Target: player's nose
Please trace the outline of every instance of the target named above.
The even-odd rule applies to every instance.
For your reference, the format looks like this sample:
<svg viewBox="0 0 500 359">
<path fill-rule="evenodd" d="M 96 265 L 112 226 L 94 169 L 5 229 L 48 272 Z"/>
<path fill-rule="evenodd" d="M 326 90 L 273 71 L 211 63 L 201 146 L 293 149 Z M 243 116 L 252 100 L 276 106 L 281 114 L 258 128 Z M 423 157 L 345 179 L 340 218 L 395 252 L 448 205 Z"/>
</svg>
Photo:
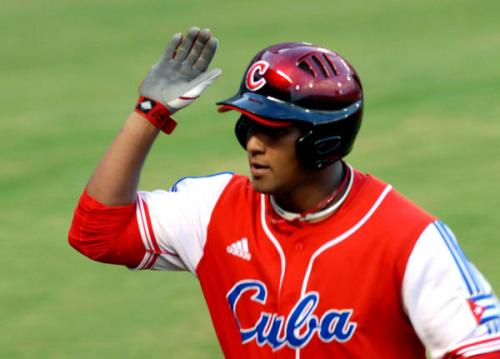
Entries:
<svg viewBox="0 0 500 359">
<path fill-rule="evenodd" d="M 246 150 L 250 153 L 263 153 L 265 150 L 265 142 L 262 137 L 263 135 L 261 132 L 255 129 L 250 129 L 248 132 L 247 137 Z"/>
</svg>

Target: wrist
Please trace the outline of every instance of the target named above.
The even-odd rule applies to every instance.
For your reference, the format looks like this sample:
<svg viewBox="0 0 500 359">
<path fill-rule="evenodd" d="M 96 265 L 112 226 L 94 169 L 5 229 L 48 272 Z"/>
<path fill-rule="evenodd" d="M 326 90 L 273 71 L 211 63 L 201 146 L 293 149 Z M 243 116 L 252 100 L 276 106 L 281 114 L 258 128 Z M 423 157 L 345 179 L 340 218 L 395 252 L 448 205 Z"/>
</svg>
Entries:
<svg viewBox="0 0 500 359">
<path fill-rule="evenodd" d="M 159 102 L 147 97 L 140 96 L 136 104 L 135 108 L 135 112 L 148 121 L 154 126 L 162 131 L 167 134 L 171 134 L 175 128 L 177 124 L 175 120 L 171 118 L 171 113 L 164 105 Z"/>
</svg>

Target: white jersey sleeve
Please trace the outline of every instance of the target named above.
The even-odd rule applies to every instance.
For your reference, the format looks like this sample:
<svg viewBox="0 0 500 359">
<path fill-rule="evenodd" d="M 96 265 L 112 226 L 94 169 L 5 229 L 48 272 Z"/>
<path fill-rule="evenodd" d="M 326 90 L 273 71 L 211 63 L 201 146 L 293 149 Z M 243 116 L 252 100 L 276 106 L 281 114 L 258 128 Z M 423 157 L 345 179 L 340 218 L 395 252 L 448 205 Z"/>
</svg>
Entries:
<svg viewBox="0 0 500 359">
<path fill-rule="evenodd" d="M 441 358 L 448 353 L 453 353 L 460 358 L 500 350 L 500 307 L 490 285 L 464 254 L 450 229 L 440 221 L 435 221 L 424 230 L 417 242 L 408 261 L 403 281 L 402 293 L 405 309 L 419 338 L 425 346 L 431 358 Z"/>
<path fill-rule="evenodd" d="M 221 194 L 233 175 L 227 172 L 203 177 L 187 177 L 180 180 L 168 191 L 158 190 L 151 192 L 138 192 L 137 217 L 139 229 L 146 253 L 142 261 L 136 269 L 177 270 L 187 270 L 196 275 L 195 270 L 202 256 L 207 234 L 207 227 L 213 210 Z"/>
</svg>

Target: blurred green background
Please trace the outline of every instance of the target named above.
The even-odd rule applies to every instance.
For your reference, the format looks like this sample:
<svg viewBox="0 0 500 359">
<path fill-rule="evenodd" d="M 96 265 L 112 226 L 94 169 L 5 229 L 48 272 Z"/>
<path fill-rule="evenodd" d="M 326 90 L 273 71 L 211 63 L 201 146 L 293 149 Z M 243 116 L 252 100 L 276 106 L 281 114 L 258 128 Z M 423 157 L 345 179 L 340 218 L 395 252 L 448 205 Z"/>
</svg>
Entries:
<svg viewBox="0 0 500 359">
<path fill-rule="evenodd" d="M 307 41 L 333 48 L 349 59 L 359 72 L 365 86 L 366 104 L 364 123 L 354 152 L 347 158 L 350 163 L 393 184 L 402 193 L 446 221 L 455 232 L 467 254 L 500 292 L 500 254 L 498 206 L 500 202 L 500 27 L 497 20 L 500 4 L 497 0 L 349 1 L 190 1 L 122 0 L 104 1 L 23 0 L 4 2 L 0 13 L 1 153 L 0 192 L 0 358 L 215 358 L 221 355 L 197 281 L 187 273 L 136 273 L 119 267 L 96 264 L 69 248 L 66 238 L 75 204 L 94 166 L 135 104 L 138 85 L 173 33 L 185 30 L 194 24 L 209 27 L 220 40 L 220 48 L 214 64 L 225 72 L 196 104 L 176 115 L 179 125 L 174 136 L 159 138 L 143 171 L 141 189 L 167 188 L 179 177 L 228 170 L 247 173 L 245 156 L 233 136 L 234 115 L 217 115 L 214 102 L 235 93 L 248 60 L 262 47 L 281 41 Z"/>
</svg>

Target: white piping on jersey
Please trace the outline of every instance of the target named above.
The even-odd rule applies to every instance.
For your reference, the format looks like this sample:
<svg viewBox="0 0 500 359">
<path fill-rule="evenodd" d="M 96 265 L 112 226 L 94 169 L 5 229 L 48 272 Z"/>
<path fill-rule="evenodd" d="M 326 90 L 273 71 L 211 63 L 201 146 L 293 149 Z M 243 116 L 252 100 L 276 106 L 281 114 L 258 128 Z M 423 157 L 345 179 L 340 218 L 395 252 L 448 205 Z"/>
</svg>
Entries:
<svg viewBox="0 0 500 359">
<path fill-rule="evenodd" d="M 485 354 L 493 352 L 500 349 L 500 333 L 492 336 L 481 339 L 476 337 L 465 341 L 460 342 L 455 348 L 448 349 L 446 353 L 451 353 L 459 356 L 460 357 L 466 358 L 481 354 Z"/>
<path fill-rule="evenodd" d="M 359 222 L 341 235 L 331 240 L 323 245 L 317 250 L 313 254 L 310 259 L 303 282 L 301 290 L 301 297 L 305 295 L 305 290 L 306 290 L 313 264 L 316 258 L 325 251 L 341 242 L 350 236 L 360 228 L 362 227 L 378 208 L 387 195 L 391 190 L 392 186 L 388 184 L 371 208 Z M 295 359 L 300 359 L 300 348 L 295 350 Z"/>
<path fill-rule="evenodd" d="M 139 196 L 137 202 L 138 204 L 137 208 L 137 212 L 139 216 L 139 228 L 143 241 L 146 251 L 146 253 L 143 259 L 139 265 L 136 269 L 147 268 L 147 267 L 155 257 L 151 252 L 154 249 L 148 228 L 147 227 L 147 220 L 143 205 L 143 199 Z"/>
<path fill-rule="evenodd" d="M 281 267 L 280 281 L 279 282 L 278 293 L 280 293 L 283 280 L 285 272 L 286 264 L 285 255 L 284 257 L 284 252 L 279 243 L 267 226 L 265 215 L 266 210 L 265 209 L 265 195 L 261 193 L 261 222 L 264 230 L 266 234 L 276 248 L 278 252 L 280 257 Z"/>
<path fill-rule="evenodd" d="M 147 265 L 150 263 L 153 256 L 147 251 L 146 252 L 144 256 L 144 257 L 138 266 L 133 269 L 135 270 L 139 270 L 145 268 L 147 268 Z"/>
<path fill-rule="evenodd" d="M 389 192 L 391 191 L 392 187 L 391 185 L 387 185 L 386 187 L 373 205 L 370 209 L 359 222 L 347 231 L 333 239 L 322 245 L 310 258 L 306 273 L 304 277 L 303 283 L 301 291 L 301 298 L 305 293 L 315 259 L 325 251 L 330 248 L 338 244 L 350 236 L 363 226 L 378 208 Z"/>
<path fill-rule="evenodd" d="M 343 203 L 346 199 L 351 189 L 353 183 L 354 177 L 353 169 L 350 165 L 346 164 L 349 171 L 349 180 L 348 185 L 346 190 L 340 199 L 334 204 L 322 210 L 303 216 L 300 214 L 287 211 L 279 206 L 275 200 L 274 196 L 270 196 L 270 201 L 273 208 L 281 217 L 289 221 L 297 220 L 304 221 L 310 221 L 319 219 L 327 216 L 335 212 Z"/>
</svg>

